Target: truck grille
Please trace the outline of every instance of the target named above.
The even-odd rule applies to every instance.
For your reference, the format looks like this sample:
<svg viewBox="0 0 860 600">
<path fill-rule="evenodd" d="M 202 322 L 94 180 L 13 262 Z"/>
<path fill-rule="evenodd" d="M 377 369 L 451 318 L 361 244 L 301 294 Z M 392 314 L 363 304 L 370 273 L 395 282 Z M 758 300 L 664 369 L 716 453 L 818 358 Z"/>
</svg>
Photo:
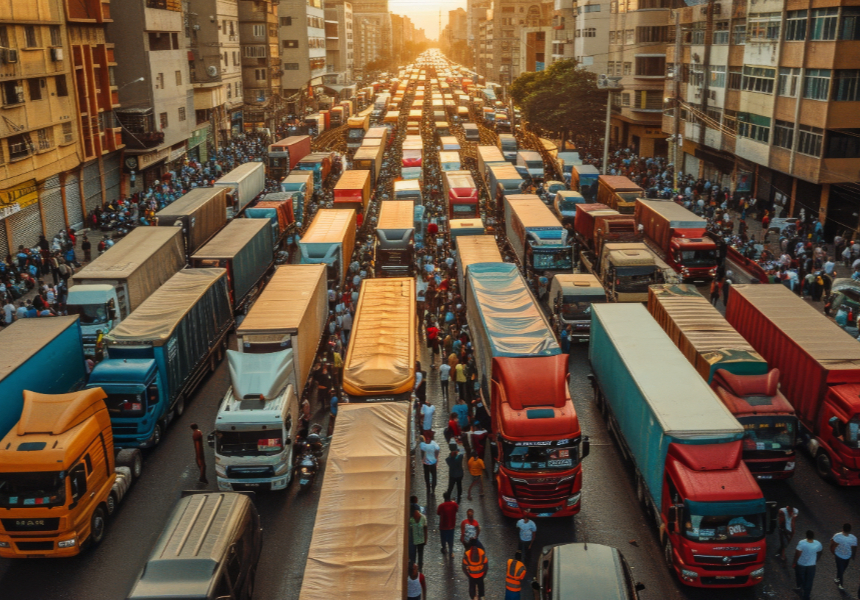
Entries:
<svg viewBox="0 0 860 600">
<path fill-rule="evenodd" d="M 558 478 L 538 478 L 526 480 L 517 480 L 511 477 L 511 482 L 514 494 L 518 501 L 537 506 L 546 505 L 553 505 L 565 500 L 572 495 L 572 488 L 575 478 L 560 483 Z"/>
<path fill-rule="evenodd" d="M 271 466 L 245 466 L 241 467 L 229 466 L 227 468 L 227 479 L 257 479 L 274 477 L 274 468 Z"/>
<path fill-rule="evenodd" d="M 54 548 L 54 543 L 51 541 L 40 541 L 38 542 L 15 542 L 17 549 L 24 552 L 41 551 L 52 551 Z"/>
<path fill-rule="evenodd" d="M 115 425 L 111 428 L 113 429 L 114 436 L 133 436 L 138 433 L 138 429 L 136 425 Z"/>
<path fill-rule="evenodd" d="M 1 519 L 4 530 L 8 532 L 21 532 L 44 531 L 56 531 L 59 527 L 59 518 L 25 519 L 4 518 Z"/>
<path fill-rule="evenodd" d="M 755 563 L 757 559 L 757 554 L 749 554 L 747 555 L 725 556 L 708 556 L 698 555 L 694 557 L 697 564 L 705 565 L 708 570 L 718 569 L 729 569 L 734 570 Z"/>
<path fill-rule="evenodd" d="M 776 472 L 782 472 L 785 468 L 785 461 L 769 461 L 765 462 L 746 462 L 746 464 L 751 473 Z"/>
<path fill-rule="evenodd" d="M 717 577 L 701 577 L 700 580 L 703 585 L 742 585 L 746 584 L 748 580 L 748 576 L 738 576 L 736 577 L 727 577 L 723 578 Z"/>
</svg>

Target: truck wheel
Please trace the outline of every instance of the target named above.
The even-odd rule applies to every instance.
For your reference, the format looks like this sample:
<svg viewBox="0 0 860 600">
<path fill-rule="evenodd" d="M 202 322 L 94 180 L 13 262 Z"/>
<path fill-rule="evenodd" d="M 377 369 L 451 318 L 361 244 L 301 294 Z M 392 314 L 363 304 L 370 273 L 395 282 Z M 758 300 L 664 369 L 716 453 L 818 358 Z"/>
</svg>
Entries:
<svg viewBox="0 0 860 600">
<path fill-rule="evenodd" d="M 121 466 L 128 467 L 131 471 L 133 480 L 137 480 L 140 476 L 142 472 L 142 455 L 139 449 L 124 449 L 118 453 L 115 461 L 117 466 Z"/>
<path fill-rule="evenodd" d="M 112 490 L 107 497 L 105 504 L 107 517 L 111 517 L 115 513 L 117 506 L 118 502 L 115 494 Z"/>
<path fill-rule="evenodd" d="M 104 539 L 106 528 L 106 518 L 104 506 L 98 506 L 93 512 L 91 519 L 91 530 L 89 540 L 90 547 L 98 546 Z"/>
<path fill-rule="evenodd" d="M 152 437 L 152 447 L 156 447 L 160 444 L 163 432 L 163 424 L 160 422 L 155 425 Z"/>
<path fill-rule="evenodd" d="M 641 476 L 637 474 L 636 477 L 636 489 L 637 497 L 638 501 L 647 507 L 645 496 L 645 488 L 644 483 Z"/>
<path fill-rule="evenodd" d="M 184 412 L 185 408 L 185 399 L 184 395 L 180 395 L 174 408 L 176 418 L 177 417 L 181 417 Z"/>
<path fill-rule="evenodd" d="M 831 461 L 826 451 L 820 450 L 816 458 L 816 470 L 821 477 L 826 480 L 832 479 Z"/>
<path fill-rule="evenodd" d="M 670 540 L 668 538 L 665 543 L 664 550 L 664 557 L 669 568 L 671 572 L 674 572 L 673 559 L 673 548 Z"/>
</svg>

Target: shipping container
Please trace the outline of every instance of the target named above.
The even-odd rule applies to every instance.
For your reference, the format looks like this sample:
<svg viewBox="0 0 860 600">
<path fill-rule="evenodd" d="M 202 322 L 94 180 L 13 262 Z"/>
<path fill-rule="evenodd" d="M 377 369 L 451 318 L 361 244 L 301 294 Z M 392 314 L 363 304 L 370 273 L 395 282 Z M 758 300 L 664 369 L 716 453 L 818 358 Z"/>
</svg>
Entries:
<svg viewBox="0 0 860 600">
<path fill-rule="evenodd" d="M 157 226 L 181 227 L 185 240 L 185 250 L 186 256 L 190 256 L 220 230 L 227 223 L 227 205 L 226 190 L 222 188 L 195 188 L 158 212 L 155 217 L 155 222 Z"/>
<path fill-rule="evenodd" d="M 345 284 L 349 266 L 355 244 L 356 230 L 356 212 L 352 209 L 320 209 L 299 242 L 300 264 L 318 264 L 322 263 L 327 265 L 327 280 L 332 289 Z"/>
<path fill-rule="evenodd" d="M 213 186 L 217 189 L 224 188 L 227 192 L 227 219 L 237 216 L 255 199 L 264 191 L 266 183 L 265 166 L 260 162 L 247 162 L 235 168 L 218 179 Z"/>
</svg>

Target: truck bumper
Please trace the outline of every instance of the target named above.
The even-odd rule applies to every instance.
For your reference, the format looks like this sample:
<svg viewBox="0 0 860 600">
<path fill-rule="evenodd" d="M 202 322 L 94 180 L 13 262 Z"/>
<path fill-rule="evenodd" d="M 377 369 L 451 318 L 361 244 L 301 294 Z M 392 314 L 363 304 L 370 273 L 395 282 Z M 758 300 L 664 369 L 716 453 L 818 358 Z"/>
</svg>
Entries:
<svg viewBox="0 0 860 600">
<path fill-rule="evenodd" d="M 218 487 L 219 491 L 273 491 L 286 489 L 290 480 L 290 475 L 285 475 L 277 478 L 245 479 L 227 479 L 219 477 L 217 479 Z"/>
<path fill-rule="evenodd" d="M 689 565 L 680 562 L 677 552 L 674 548 L 673 568 L 678 578 L 682 583 L 691 587 L 710 588 L 748 587 L 761 583 L 764 573 L 764 565 L 760 563 L 746 566 L 731 570 L 714 570 L 706 569 L 699 565 Z"/>
<path fill-rule="evenodd" d="M 41 538 L 28 535 L 24 537 L 15 537 L 0 533 L 0 557 L 5 558 L 62 558 L 74 556 L 81 552 L 81 544 L 84 540 L 72 533 L 65 532 L 57 536 Z M 62 542 L 66 547 L 59 547 Z"/>
<path fill-rule="evenodd" d="M 581 492 L 577 492 L 563 502 L 550 506 L 545 505 L 537 506 L 530 505 L 524 502 L 520 503 L 517 499 L 507 496 L 499 495 L 499 505 L 502 512 L 505 516 L 516 518 L 521 518 L 527 514 L 531 518 L 566 517 L 575 515 L 579 513 L 581 509 Z"/>
</svg>

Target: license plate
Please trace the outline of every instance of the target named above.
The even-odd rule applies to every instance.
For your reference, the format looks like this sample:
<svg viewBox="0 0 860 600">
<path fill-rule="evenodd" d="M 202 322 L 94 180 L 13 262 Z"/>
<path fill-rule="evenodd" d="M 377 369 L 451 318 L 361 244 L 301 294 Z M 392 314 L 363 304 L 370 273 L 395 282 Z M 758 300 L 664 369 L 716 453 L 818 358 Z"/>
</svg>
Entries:
<svg viewBox="0 0 860 600">
<path fill-rule="evenodd" d="M 242 484 L 246 487 L 258 487 L 262 484 L 258 483 L 244 483 L 246 484 Z"/>
<path fill-rule="evenodd" d="M 537 516 L 540 517 L 550 517 L 554 514 L 552 513 L 538 513 Z"/>
<path fill-rule="evenodd" d="M 733 576 L 716 576 L 716 579 L 721 580 L 733 580 L 736 578 Z"/>
<path fill-rule="evenodd" d="M 309 479 L 301 479 L 300 482 L 301 485 L 308 483 Z"/>
<path fill-rule="evenodd" d="M 773 475 L 758 475 L 757 478 L 760 479 L 772 479 L 773 477 Z"/>
<path fill-rule="evenodd" d="M 590 340 L 587 338 L 578 338 L 578 340 L 577 341 L 581 343 L 586 343 Z"/>
</svg>

